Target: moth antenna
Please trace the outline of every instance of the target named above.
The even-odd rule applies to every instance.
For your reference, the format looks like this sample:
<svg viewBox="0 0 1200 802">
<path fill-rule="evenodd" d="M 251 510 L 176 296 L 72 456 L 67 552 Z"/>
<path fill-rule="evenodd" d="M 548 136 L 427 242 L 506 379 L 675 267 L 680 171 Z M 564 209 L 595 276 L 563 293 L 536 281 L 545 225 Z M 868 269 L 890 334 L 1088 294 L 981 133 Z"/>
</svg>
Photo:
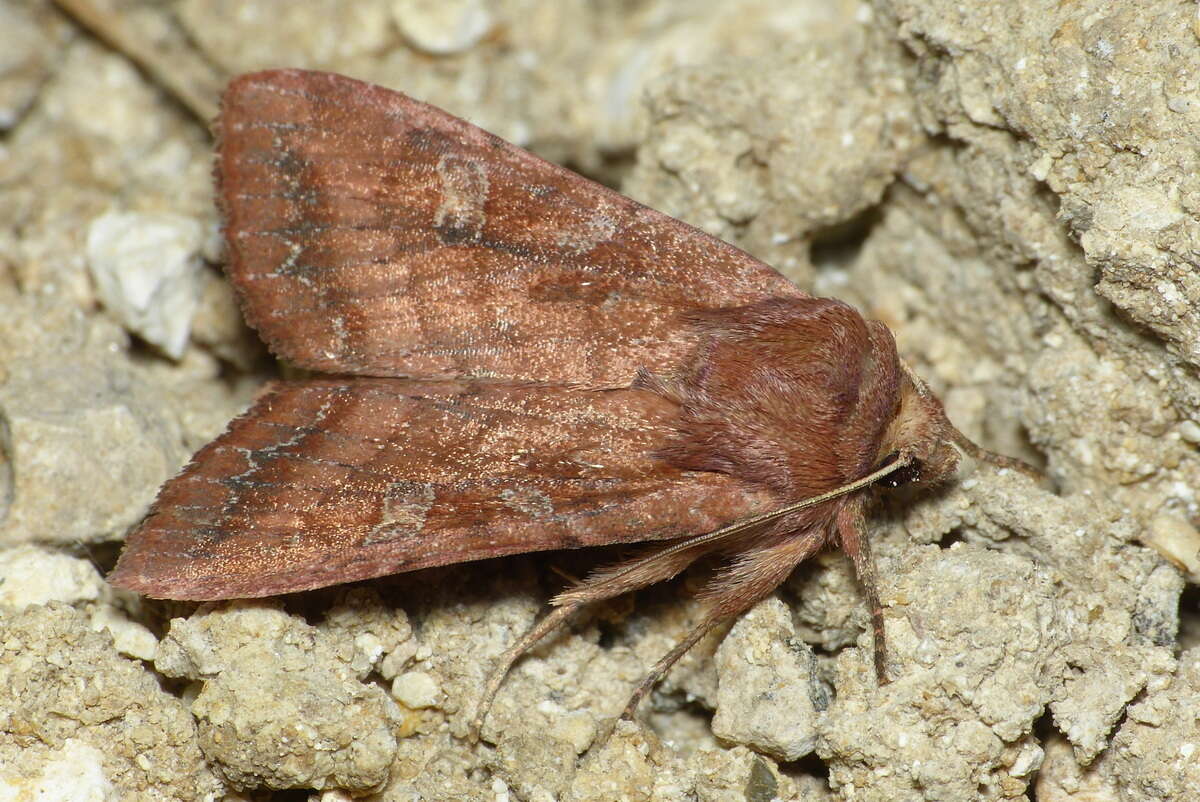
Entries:
<svg viewBox="0 0 1200 802">
<path fill-rule="evenodd" d="M 1000 454 L 985 449 L 973 442 L 947 420 L 948 430 L 952 443 L 974 459 L 992 464 L 997 467 L 1015 470 L 1024 474 L 1039 482 L 1047 477 L 1043 472 L 1021 459 Z"/>
<path fill-rule="evenodd" d="M 967 455 L 976 460 L 989 463 L 997 467 L 1016 470 L 1038 481 L 1044 480 L 1046 476 L 1043 472 L 1023 460 L 987 450 L 972 441 L 953 424 L 942 409 L 942 420 L 950 441 Z M 899 364 L 922 398 L 935 398 L 924 380 L 901 357 Z M 942 405 L 939 400 L 938 407 Z"/>
</svg>

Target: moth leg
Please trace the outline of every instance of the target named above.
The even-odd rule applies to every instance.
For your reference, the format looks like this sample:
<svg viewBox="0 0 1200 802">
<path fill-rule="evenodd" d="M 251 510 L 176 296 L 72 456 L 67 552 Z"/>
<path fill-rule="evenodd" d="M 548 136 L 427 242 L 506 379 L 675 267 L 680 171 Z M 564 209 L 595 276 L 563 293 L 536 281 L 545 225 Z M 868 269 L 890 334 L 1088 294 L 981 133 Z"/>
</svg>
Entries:
<svg viewBox="0 0 1200 802">
<path fill-rule="evenodd" d="M 886 672 L 887 659 L 882 605 L 878 593 L 878 582 L 873 559 L 866 533 L 862 503 L 850 502 L 840 508 L 835 519 L 839 539 L 843 550 L 853 563 L 857 577 L 868 602 L 873 627 L 874 649 L 874 663 L 878 684 L 883 685 L 890 682 Z"/>
<path fill-rule="evenodd" d="M 676 645 L 654 664 L 630 697 L 621 714 L 621 718 L 632 719 L 640 702 L 665 675 L 675 663 L 713 628 L 722 621 L 707 614 L 702 622 L 696 626 Z"/>
<path fill-rule="evenodd" d="M 545 636 L 556 629 L 582 605 L 576 604 L 561 606 L 553 610 L 534 625 L 499 657 L 489 676 L 470 726 L 470 737 L 472 742 L 478 741 L 484 719 L 489 711 L 495 696 L 513 664 L 527 651 L 535 645 Z"/>
<path fill-rule="evenodd" d="M 631 719 L 640 701 L 683 655 L 717 625 L 741 614 L 766 597 L 786 579 L 797 565 L 817 552 L 827 540 L 821 530 L 806 530 L 776 544 L 755 549 L 738 557 L 734 564 L 715 579 L 703 595 L 709 603 L 709 608 L 704 617 L 685 637 L 652 667 L 632 695 L 622 713 L 622 718 Z"/>
<path fill-rule="evenodd" d="M 590 603 L 604 600 L 672 578 L 711 548 L 711 544 L 703 543 L 693 548 L 677 549 L 669 545 L 652 554 L 597 570 L 579 584 L 555 597 L 550 603 L 556 608 L 534 625 L 500 656 L 489 676 L 470 727 L 470 738 L 477 741 L 485 718 L 498 691 L 513 664 L 539 641 L 562 625 L 576 611 Z"/>
</svg>

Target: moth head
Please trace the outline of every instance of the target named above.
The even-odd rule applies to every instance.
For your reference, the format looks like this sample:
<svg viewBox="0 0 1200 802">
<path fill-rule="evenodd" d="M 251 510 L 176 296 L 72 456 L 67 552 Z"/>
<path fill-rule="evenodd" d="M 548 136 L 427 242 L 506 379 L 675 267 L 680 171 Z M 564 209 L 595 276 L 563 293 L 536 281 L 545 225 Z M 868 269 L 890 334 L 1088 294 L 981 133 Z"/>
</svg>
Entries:
<svg viewBox="0 0 1200 802">
<path fill-rule="evenodd" d="M 898 411 L 885 431 L 879 449 L 881 466 L 894 459 L 907 459 L 908 465 L 888 476 L 880 483 L 893 487 L 912 482 L 935 484 L 953 477 L 959 463 L 960 451 L 954 444 L 964 438 L 948 420 L 941 402 L 928 388 L 923 381 L 905 365 L 900 379 Z"/>
</svg>

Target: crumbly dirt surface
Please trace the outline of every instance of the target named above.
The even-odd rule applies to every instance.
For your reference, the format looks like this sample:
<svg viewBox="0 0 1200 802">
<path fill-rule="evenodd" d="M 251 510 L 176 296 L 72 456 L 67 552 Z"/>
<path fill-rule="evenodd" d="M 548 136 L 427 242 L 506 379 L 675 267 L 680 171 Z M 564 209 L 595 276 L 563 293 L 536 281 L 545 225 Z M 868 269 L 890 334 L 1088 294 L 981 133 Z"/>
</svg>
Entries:
<svg viewBox="0 0 1200 802">
<path fill-rule="evenodd" d="M 321 800 L 753 800 L 1174 800 L 1200 798 L 1200 375 L 1200 19 L 1194 4 L 1171 1 L 789 0 L 377 0 L 295 3 L 284 0 L 0 0 L 0 799 L 258 799 L 298 788 Z M 493 659 L 537 617 L 554 591 L 615 554 L 553 554 L 458 566 L 262 602 L 203 605 L 153 602 L 112 590 L 101 577 L 160 486 L 278 371 L 243 323 L 224 278 L 211 182 L 209 115 L 228 76 L 270 66 L 319 67 L 405 90 L 747 249 L 810 291 L 843 298 L 893 328 L 902 355 L 944 399 L 951 418 L 983 446 L 1042 465 L 1045 482 L 980 463 L 935 492 L 895 491 L 869 520 L 891 653 L 891 684 L 875 683 L 867 611 L 848 562 L 832 553 L 803 565 L 775 596 L 692 650 L 645 702 L 637 722 L 613 722 L 641 675 L 700 618 L 699 574 L 593 609 L 515 666 L 475 744 L 467 736 L 474 704 Z"/>
</svg>

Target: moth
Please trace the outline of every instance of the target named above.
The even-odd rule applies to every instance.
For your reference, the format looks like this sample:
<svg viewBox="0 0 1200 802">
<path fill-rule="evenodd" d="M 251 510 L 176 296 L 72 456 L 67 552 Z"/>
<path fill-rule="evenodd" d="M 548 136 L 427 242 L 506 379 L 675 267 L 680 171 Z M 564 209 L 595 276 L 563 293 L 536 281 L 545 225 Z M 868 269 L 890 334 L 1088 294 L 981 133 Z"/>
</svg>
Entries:
<svg viewBox="0 0 1200 802">
<path fill-rule="evenodd" d="M 707 613 L 692 631 L 653 667 L 626 707 L 627 715 L 670 666 L 711 628 L 742 613 L 774 590 L 799 563 L 831 544 L 849 555 L 872 612 L 876 676 L 888 681 L 883 619 L 863 514 L 881 487 L 950 478 L 962 451 L 1009 466 L 1018 463 L 978 449 L 949 422 L 938 399 L 900 359 L 890 330 L 836 299 L 812 297 L 743 251 L 537 157 L 437 108 L 392 91 L 335 74 L 279 69 L 238 77 L 225 92 L 219 119 L 216 175 L 228 254 L 227 269 L 247 319 L 277 356 L 315 375 L 273 384 L 161 490 L 149 514 L 129 538 L 110 582 L 158 599 L 207 600 L 269 596 L 500 555 L 625 543 L 648 544 L 639 556 L 595 573 L 553 599 L 553 611 L 504 653 L 485 689 L 476 728 L 512 662 L 582 606 L 669 579 L 706 554 L 726 560 L 704 592 Z"/>
</svg>

